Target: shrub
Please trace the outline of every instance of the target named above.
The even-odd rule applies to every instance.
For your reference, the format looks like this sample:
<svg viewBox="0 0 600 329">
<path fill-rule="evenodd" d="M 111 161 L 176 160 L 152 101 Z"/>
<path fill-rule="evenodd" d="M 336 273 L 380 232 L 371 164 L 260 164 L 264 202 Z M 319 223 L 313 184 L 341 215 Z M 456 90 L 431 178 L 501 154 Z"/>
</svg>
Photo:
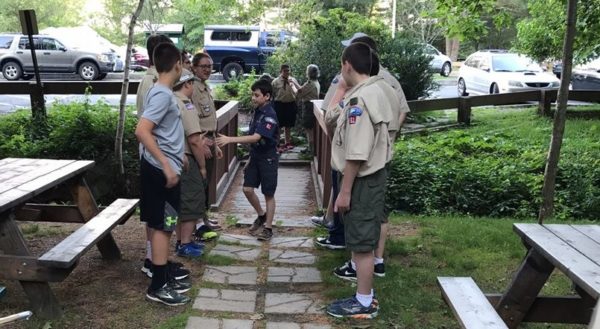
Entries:
<svg viewBox="0 0 600 329">
<path fill-rule="evenodd" d="M 128 108 L 126 118 L 123 146 L 123 156 L 126 173 L 126 177 L 119 177 L 114 161 L 114 145 L 118 114 L 110 105 L 102 103 L 91 105 L 84 103 L 72 103 L 67 105 L 59 104 L 52 105 L 48 111 L 48 119 L 49 133 L 48 137 L 41 140 L 33 140 L 32 136 L 31 111 L 23 110 L 11 114 L 0 116 L 0 158 L 11 157 L 21 157 L 63 159 L 77 159 L 94 160 L 96 165 L 87 176 L 97 198 L 103 203 L 111 201 L 117 197 L 137 195 L 138 169 L 138 145 L 134 132 L 137 121 L 132 108 Z"/>
<path fill-rule="evenodd" d="M 215 89 L 215 99 L 222 100 L 236 100 L 240 102 L 240 110 L 250 110 L 252 106 L 251 98 L 252 94 L 251 89 L 252 84 L 256 81 L 257 75 L 253 72 L 247 76 L 244 76 L 233 79 L 223 84 L 218 85 Z"/>
</svg>

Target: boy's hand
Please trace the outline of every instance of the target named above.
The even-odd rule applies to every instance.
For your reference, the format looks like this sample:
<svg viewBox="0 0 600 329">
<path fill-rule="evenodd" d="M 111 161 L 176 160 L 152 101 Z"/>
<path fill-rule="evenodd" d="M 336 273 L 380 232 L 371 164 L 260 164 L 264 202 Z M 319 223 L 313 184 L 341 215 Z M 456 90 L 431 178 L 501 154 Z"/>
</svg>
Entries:
<svg viewBox="0 0 600 329">
<path fill-rule="evenodd" d="M 205 179 L 207 178 L 207 172 L 206 168 L 200 168 L 200 172 L 204 180 Z"/>
<path fill-rule="evenodd" d="M 221 147 L 226 145 L 230 143 L 231 142 L 231 138 L 229 136 L 221 135 L 223 134 L 218 134 L 218 136 L 216 139 L 217 146 Z"/>
<path fill-rule="evenodd" d="M 179 175 L 177 175 L 175 171 L 172 169 L 170 165 L 166 165 L 163 169 L 163 172 L 166 178 L 166 183 L 165 187 L 167 188 L 171 188 L 175 186 L 176 186 L 179 181 Z"/>
<path fill-rule="evenodd" d="M 341 214 L 348 212 L 350 209 L 350 201 L 351 197 L 349 193 L 340 192 L 336 200 L 334 207 L 334 212 L 339 213 L 343 213 Z"/>
<path fill-rule="evenodd" d="M 341 77 L 339 78 L 338 89 L 339 89 L 345 92 L 346 91 L 350 88 L 349 87 L 343 77 Z"/>
<path fill-rule="evenodd" d="M 221 149 L 220 150 L 219 146 L 216 146 L 215 148 L 216 158 L 218 159 L 222 159 L 223 157 L 223 153 Z"/>
</svg>

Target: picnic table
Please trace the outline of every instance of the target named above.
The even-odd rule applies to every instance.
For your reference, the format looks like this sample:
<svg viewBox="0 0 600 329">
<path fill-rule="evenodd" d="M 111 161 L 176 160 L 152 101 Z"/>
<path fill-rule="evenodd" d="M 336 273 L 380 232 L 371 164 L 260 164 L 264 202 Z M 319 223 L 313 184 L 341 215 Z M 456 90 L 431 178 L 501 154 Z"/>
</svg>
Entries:
<svg viewBox="0 0 600 329">
<path fill-rule="evenodd" d="M 75 268 L 80 257 L 88 250 L 96 245 L 104 259 L 112 260 L 120 259 L 121 253 L 110 231 L 117 225 L 124 223 L 137 208 L 138 199 L 118 199 L 101 211 L 96 202 L 84 177 L 85 173 L 94 166 L 94 161 L 37 159 L 5 158 L 0 161 L 0 265 L 0 279 L 18 280 L 27 295 L 35 315 L 47 319 L 59 317 L 62 313 L 59 304 L 48 283 L 63 281 Z M 83 224 L 77 230 L 39 257 L 31 255 L 17 221 L 34 221 L 78 223 Z M 70 204 L 47 204 L 30 202 L 35 198 L 51 200 L 64 197 L 65 193 L 69 198 Z"/>
<path fill-rule="evenodd" d="M 507 289 L 503 294 L 483 294 L 470 278 L 438 278 L 444 297 L 453 310 L 463 328 L 516 328 L 523 322 L 567 323 L 576 324 L 588 324 L 600 295 L 600 225 L 536 224 L 514 224 L 513 229 L 521 238 L 528 251 Z M 574 294 L 563 296 L 540 296 L 540 292 L 555 268 L 564 273 L 573 283 Z"/>
</svg>

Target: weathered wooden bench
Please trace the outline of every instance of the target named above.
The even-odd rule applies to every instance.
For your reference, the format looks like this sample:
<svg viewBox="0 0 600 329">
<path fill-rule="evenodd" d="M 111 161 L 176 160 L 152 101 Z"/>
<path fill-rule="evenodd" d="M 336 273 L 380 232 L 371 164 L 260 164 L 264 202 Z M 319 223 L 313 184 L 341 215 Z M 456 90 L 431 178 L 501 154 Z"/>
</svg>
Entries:
<svg viewBox="0 0 600 329">
<path fill-rule="evenodd" d="M 38 263 L 49 267 L 62 268 L 69 268 L 73 266 L 82 255 L 109 233 L 115 226 L 129 218 L 134 212 L 139 202 L 139 199 L 117 199 L 111 204 L 62 241 L 44 254 L 38 258 Z"/>
<path fill-rule="evenodd" d="M 469 277 L 438 277 L 437 280 L 442 292 L 443 298 L 450 307 L 457 318 L 461 327 L 465 329 L 509 329 L 503 321 L 494 308 L 473 280 Z"/>
</svg>

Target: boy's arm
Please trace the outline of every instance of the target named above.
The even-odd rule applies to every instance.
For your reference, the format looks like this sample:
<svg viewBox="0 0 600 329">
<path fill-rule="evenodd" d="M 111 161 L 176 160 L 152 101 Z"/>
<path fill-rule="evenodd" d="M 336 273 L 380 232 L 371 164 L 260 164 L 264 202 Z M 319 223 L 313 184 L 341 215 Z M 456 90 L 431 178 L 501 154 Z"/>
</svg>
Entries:
<svg viewBox="0 0 600 329">
<path fill-rule="evenodd" d="M 250 144 L 257 143 L 262 137 L 260 134 L 256 133 L 252 134 L 254 135 L 242 136 L 232 137 L 223 135 L 219 133 L 217 139 L 216 137 L 216 142 L 218 146 L 222 147 L 228 144 L 233 143 L 246 144 Z"/>
<path fill-rule="evenodd" d="M 346 160 L 340 191 L 335 203 L 334 208 L 334 212 L 343 213 L 350 211 L 351 193 L 354 181 L 359 171 L 360 166 L 363 161 L 353 160 Z"/>
<path fill-rule="evenodd" d="M 204 154 L 204 138 L 205 133 L 197 133 L 191 135 L 187 137 L 188 144 L 193 155 L 199 164 L 200 171 L 204 179 L 207 175 L 206 168 L 206 162 Z"/>
<path fill-rule="evenodd" d="M 155 125 L 152 121 L 142 117 L 139 121 L 135 131 L 135 135 L 138 140 L 162 166 L 167 182 L 166 187 L 170 188 L 176 185 L 179 181 L 179 177 L 171 166 L 166 156 L 162 152 L 157 144 L 152 132 Z"/>
</svg>

